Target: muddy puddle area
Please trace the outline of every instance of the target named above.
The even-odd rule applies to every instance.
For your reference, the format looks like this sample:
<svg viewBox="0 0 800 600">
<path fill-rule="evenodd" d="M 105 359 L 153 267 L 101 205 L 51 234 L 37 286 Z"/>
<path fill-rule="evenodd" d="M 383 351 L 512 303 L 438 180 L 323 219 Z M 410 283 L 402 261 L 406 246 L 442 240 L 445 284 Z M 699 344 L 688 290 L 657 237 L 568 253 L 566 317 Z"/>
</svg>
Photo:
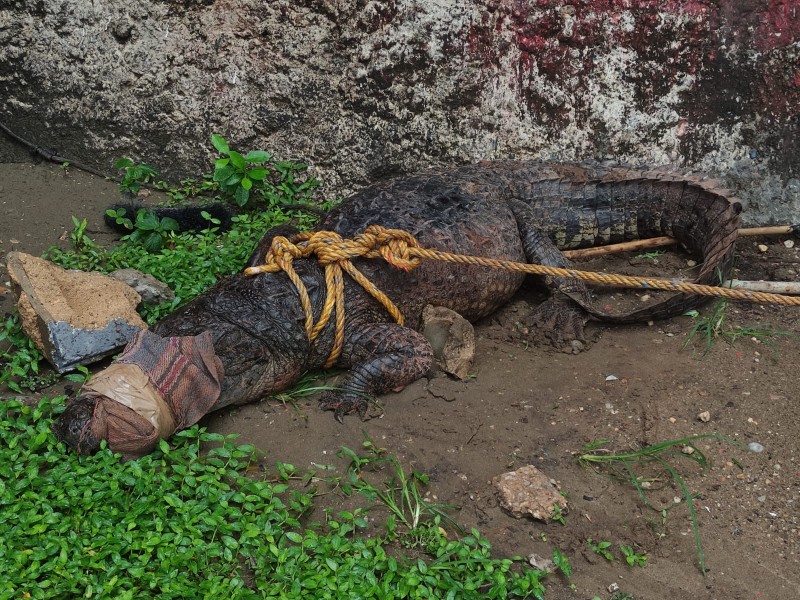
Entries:
<svg viewBox="0 0 800 600">
<path fill-rule="evenodd" d="M 610 585 L 638 599 L 791 599 L 800 595 L 800 340 L 781 335 L 760 338 L 742 334 L 731 344 L 718 339 L 706 353 L 698 335 L 686 344 L 696 319 L 686 316 L 648 324 L 623 326 L 589 325 L 590 347 L 579 355 L 565 354 L 530 343 L 525 322 L 543 294 L 535 285 L 528 285 L 512 303 L 477 326 L 477 356 L 471 377 L 463 382 L 435 376 L 381 398 L 383 414 L 366 422 L 350 416 L 340 426 L 330 413 L 320 412 L 313 396 L 286 403 L 270 400 L 210 415 L 204 423 L 211 431 L 240 434 L 239 441 L 254 444 L 263 451 L 265 469 L 279 460 L 329 476 L 342 473 L 345 463 L 336 453 L 343 446 L 357 449 L 366 437 L 430 477 L 429 492 L 441 501 L 461 506 L 455 518 L 467 528 L 476 527 L 491 540 L 498 555 L 550 555 L 556 546 L 571 558 L 574 573 L 569 581 L 552 575 L 547 598 L 611 598 Z M 116 238 L 102 223 L 103 209 L 120 198 L 115 183 L 51 165 L 1 164 L 0 169 L 0 251 L 23 250 L 37 255 L 52 245 L 68 246 L 72 215 L 88 219 L 88 233 L 102 244 Z M 627 453 L 651 444 L 703 434 L 720 434 L 741 445 L 709 438 L 695 442 L 712 463 L 706 470 L 678 457 L 671 460 L 692 492 L 708 574 L 704 577 L 699 570 L 689 511 L 680 488 L 663 475 L 651 484 L 646 507 L 634 488 L 582 467 L 576 459 L 585 445 L 603 439 L 602 448 Z M 490 480 L 497 475 L 531 463 L 557 482 L 570 503 L 564 524 L 515 519 L 502 511 Z M 744 279 L 798 279 L 800 252 L 783 244 L 785 238 L 740 241 L 737 278 Z M 724 317 L 724 328 L 746 327 L 800 333 L 800 309 L 732 302 Z M 646 260 L 628 255 L 579 265 L 613 271 L 673 274 L 687 268 L 686 257 L 668 254 Z M 649 556 L 645 568 L 627 566 L 619 550 L 621 543 Z M 587 540 L 611 542 L 615 560 L 609 561 L 588 549 Z M 10 293 L 2 295 L 2 313 L 12 308 Z M 754 441 L 764 450 L 754 453 L 745 446 Z M 330 494 L 323 501 L 335 506 L 339 497 Z"/>
</svg>

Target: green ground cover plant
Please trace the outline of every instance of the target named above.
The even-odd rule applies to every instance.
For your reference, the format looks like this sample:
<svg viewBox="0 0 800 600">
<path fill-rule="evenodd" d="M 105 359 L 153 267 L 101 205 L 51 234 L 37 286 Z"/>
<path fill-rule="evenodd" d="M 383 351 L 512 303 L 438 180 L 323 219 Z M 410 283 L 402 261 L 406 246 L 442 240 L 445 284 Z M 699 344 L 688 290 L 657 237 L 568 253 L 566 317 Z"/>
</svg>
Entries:
<svg viewBox="0 0 800 600">
<path fill-rule="evenodd" d="M 635 566 L 644 567 L 647 561 L 648 556 L 644 553 L 637 553 L 633 547 L 629 545 L 620 544 L 619 547 L 623 555 L 626 562 L 629 566 Z"/>
<path fill-rule="evenodd" d="M 227 141 L 220 135 L 214 133 L 211 137 L 212 144 L 221 156 L 215 161 L 212 179 L 224 195 L 232 199 L 238 206 L 243 207 L 253 202 L 279 203 L 290 197 L 295 202 L 301 202 L 309 199 L 320 182 L 314 178 L 303 178 L 302 174 L 306 168 L 306 164 L 283 161 L 274 161 L 271 154 L 262 150 L 250 151 L 244 155 L 231 149 Z"/>
<path fill-rule="evenodd" d="M 366 439 L 361 445 L 366 454 L 360 454 L 344 446 L 339 452 L 339 456 L 350 460 L 344 481 L 339 482 L 345 494 L 359 493 L 371 501 L 381 504 L 391 512 L 387 524 L 389 530 L 393 535 L 398 523 L 404 527 L 403 535 L 416 533 L 422 524 L 429 521 L 444 522 L 454 528 L 458 528 L 456 523 L 449 515 L 459 507 L 452 505 L 431 502 L 425 499 L 422 488 L 428 484 L 429 479 L 427 475 L 414 469 L 406 470 L 398 458 L 387 453 L 385 449 L 378 447 L 372 440 Z M 375 476 L 384 480 L 375 484 Z"/>
<path fill-rule="evenodd" d="M 437 520 L 421 522 L 425 544 L 412 558 L 404 555 L 390 533 L 366 538 L 354 534 L 368 523 L 352 513 L 336 513 L 324 524 L 302 522 L 314 503 L 313 491 L 292 489 L 287 483 L 250 478 L 248 468 L 259 457 L 254 446 L 232 444 L 232 437 L 209 433 L 197 426 L 176 434 L 169 443 L 162 441 L 155 453 L 127 463 L 106 449 L 94 456 L 77 456 L 56 440 L 50 430 L 51 419 L 61 411 L 66 398 L 43 399 L 36 407 L 13 399 L 0 403 L 0 526 L 0 597 L 61 598 L 403 598 L 408 596 L 435 598 L 543 598 L 542 572 L 520 566 L 521 559 L 493 559 L 490 544 L 475 531 L 460 539 L 448 539 Z"/>
<path fill-rule="evenodd" d="M 233 150 L 226 139 L 218 134 L 211 134 L 210 142 L 219 154 L 212 171 L 196 178 L 185 178 L 175 185 L 160 179 L 157 170 L 145 163 L 137 163 L 127 157 L 116 160 L 114 166 L 121 174 L 119 178 L 120 192 L 136 194 L 145 186 L 165 192 L 174 202 L 194 198 L 203 198 L 216 201 L 228 201 L 241 208 L 258 209 L 309 203 L 321 182 L 307 173 L 307 165 L 299 162 L 276 160 L 272 154 L 264 150 L 254 150 L 244 153 Z"/>
<path fill-rule="evenodd" d="M 609 561 L 613 561 L 614 559 L 613 555 L 610 550 L 612 544 L 610 541 L 602 540 L 595 542 L 590 537 L 586 543 L 590 550 Z"/>
<path fill-rule="evenodd" d="M 686 315 L 694 318 L 695 322 L 688 335 L 682 349 L 700 340 L 702 347 L 702 355 L 707 354 L 717 340 L 723 340 L 731 346 L 740 338 L 752 338 L 760 341 L 770 347 L 770 338 L 778 336 L 796 338 L 796 334 L 786 331 L 773 329 L 770 325 L 765 324 L 749 325 L 732 325 L 727 313 L 731 302 L 726 298 L 721 298 L 703 316 L 697 311 L 691 311 Z"/>
<path fill-rule="evenodd" d="M 577 457 L 579 463 L 617 481 L 631 485 L 635 488 L 644 505 L 661 514 L 665 522 L 667 512 L 681 504 L 674 504 L 664 507 L 657 507 L 650 501 L 649 494 L 671 485 L 678 489 L 689 512 L 694 536 L 695 548 L 699 567 L 704 576 L 707 571 L 700 536 L 700 531 L 694 504 L 695 495 L 690 491 L 680 470 L 676 465 L 680 462 L 688 461 L 703 469 L 709 468 L 711 464 L 707 457 L 697 445 L 700 440 L 714 439 L 732 444 L 739 445 L 736 441 L 718 434 L 703 434 L 684 438 L 665 441 L 636 450 L 620 453 L 612 453 L 602 447 L 608 440 L 598 440 L 586 445 Z M 648 557 L 636 553 L 631 546 L 619 545 L 626 562 L 630 565 L 644 566 Z"/>
</svg>

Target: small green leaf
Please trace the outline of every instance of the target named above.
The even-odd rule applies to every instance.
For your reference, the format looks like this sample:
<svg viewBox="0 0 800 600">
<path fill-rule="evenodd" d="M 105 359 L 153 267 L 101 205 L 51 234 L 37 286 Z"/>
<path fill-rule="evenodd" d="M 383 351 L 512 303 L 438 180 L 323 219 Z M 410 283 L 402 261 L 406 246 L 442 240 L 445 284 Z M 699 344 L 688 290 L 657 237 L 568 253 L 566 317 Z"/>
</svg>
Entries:
<svg viewBox="0 0 800 600">
<path fill-rule="evenodd" d="M 235 172 L 232 166 L 224 166 L 215 170 L 213 177 L 213 181 L 218 182 L 224 182 L 232 176 Z"/>
<path fill-rule="evenodd" d="M 230 151 L 229 154 L 231 160 L 231 164 L 240 171 L 244 171 L 247 167 L 246 162 L 243 156 L 239 153 L 234 151 Z"/>
<path fill-rule="evenodd" d="M 263 181 L 265 177 L 270 173 L 266 168 L 260 167 L 255 167 L 248 170 L 247 175 L 250 179 L 258 181 Z"/>
<path fill-rule="evenodd" d="M 251 163 L 261 163 L 270 160 L 271 156 L 272 155 L 265 151 L 257 151 L 250 151 L 244 156 L 244 160 Z"/>
<path fill-rule="evenodd" d="M 164 241 L 160 234 L 156 232 L 151 232 L 148 234 L 144 235 L 141 241 L 143 246 L 148 253 L 156 253 L 160 251 L 163 247 Z"/>
<path fill-rule="evenodd" d="M 234 194 L 234 199 L 237 205 L 241 207 L 245 206 L 249 199 L 249 190 L 245 189 L 246 188 L 240 186 Z"/>
<path fill-rule="evenodd" d="M 299 533 L 295 532 L 288 532 L 285 534 L 286 538 L 293 542 L 298 544 L 302 543 L 303 538 L 302 537 Z"/>
<path fill-rule="evenodd" d="M 212 134 L 211 139 L 212 144 L 219 152 L 224 154 L 229 151 L 229 146 L 225 138 L 220 135 L 216 134 Z"/>
<path fill-rule="evenodd" d="M 174 219 L 169 217 L 165 217 L 161 219 L 160 225 L 161 229 L 169 231 L 179 231 L 179 226 L 178 222 Z"/>
<path fill-rule="evenodd" d="M 135 225 L 136 229 L 151 230 L 155 230 L 158 226 L 159 223 L 157 215 L 152 211 L 145 209 L 138 209 Z"/>
</svg>

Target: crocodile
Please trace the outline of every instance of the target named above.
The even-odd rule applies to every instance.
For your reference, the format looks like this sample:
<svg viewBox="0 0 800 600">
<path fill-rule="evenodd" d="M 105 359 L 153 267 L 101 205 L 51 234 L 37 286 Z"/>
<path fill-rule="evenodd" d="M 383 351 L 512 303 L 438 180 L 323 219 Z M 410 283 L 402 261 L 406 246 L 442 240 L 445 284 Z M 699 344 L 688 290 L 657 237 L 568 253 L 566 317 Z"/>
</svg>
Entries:
<svg viewBox="0 0 800 600">
<path fill-rule="evenodd" d="M 730 270 L 742 206 L 717 182 L 704 176 L 666 167 L 646 169 L 604 163 L 558 163 L 534 161 L 488 161 L 450 169 L 431 170 L 366 187 L 343 201 L 323 218 L 318 227 L 350 238 L 374 224 L 410 232 L 426 248 L 569 268 L 570 264 L 560 251 L 670 234 L 701 263 L 695 282 L 716 285 Z M 397 325 L 382 306 L 353 281 L 345 281 L 346 312 L 344 346 L 335 366 L 347 370 L 337 389 L 321 396 L 321 408 L 333 411 L 338 420 L 351 413 L 364 414 L 370 398 L 401 388 L 426 374 L 432 366 L 432 348 L 420 332 L 422 311 L 428 305 L 448 307 L 473 322 L 487 316 L 511 299 L 524 280 L 523 274 L 428 260 L 406 273 L 380 260 L 356 259 L 353 264 L 395 303 L 405 317 L 405 325 Z M 252 402 L 290 387 L 307 371 L 319 368 L 326 362 L 334 342 L 334 326 L 331 321 L 312 344 L 308 338 L 298 293 L 285 273 L 267 273 L 254 276 L 233 275 L 157 323 L 151 330 L 161 336 L 194 336 L 210 331 L 215 351 L 224 366 L 221 394 L 211 410 Z M 614 322 L 636 322 L 673 316 L 701 304 L 703 297 L 680 294 L 624 314 L 611 314 L 596 305 L 583 283 L 573 279 L 552 279 L 547 282 L 553 293 L 537 310 L 539 321 L 558 333 L 558 342 L 583 339 L 583 327 L 589 317 Z M 294 267 L 307 287 L 316 319 L 322 310 L 325 292 L 324 269 L 314 260 L 299 260 Z M 281 226 L 266 233 L 248 263 L 258 265 L 276 235 L 291 236 L 291 227 Z"/>
</svg>

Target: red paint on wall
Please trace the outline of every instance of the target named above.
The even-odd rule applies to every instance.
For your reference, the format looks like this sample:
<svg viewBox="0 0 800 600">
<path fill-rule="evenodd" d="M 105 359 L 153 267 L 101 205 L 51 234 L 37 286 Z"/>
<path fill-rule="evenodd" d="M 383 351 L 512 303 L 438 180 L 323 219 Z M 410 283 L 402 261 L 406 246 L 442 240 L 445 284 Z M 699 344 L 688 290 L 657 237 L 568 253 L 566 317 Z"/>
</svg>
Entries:
<svg viewBox="0 0 800 600">
<path fill-rule="evenodd" d="M 588 88 L 588 82 L 603 65 L 598 63 L 613 50 L 625 49 L 637 58 L 635 64 L 621 76 L 634 83 L 645 109 L 686 75 L 694 76 L 698 93 L 706 110 L 732 111 L 734 101 L 742 102 L 750 98 L 766 99 L 772 111 L 782 113 L 791 110 L 796 88 L 794 68 L 782 73 L 766 64 L 766 53 L 791 46 L 800 39 L 800 0 L 498 0 L 469 31 L 467 45 L 471 54 L 489 68 L 507 67 L 509 53 L 516 58 L 515 72 L 517 90 L 521 100 L 533 112 L 558 119 L 564 115 L 531 82 L 544 80 L 568 93 Z M 731 59 L 731 48 L 739 48 L 738 54 Z M 754 69 L 762 72 L 762 79 L 753 76 Z M 756 49 L 758 55 L 741 49 Z"/>
<path fill-rule="evenodd" d="M 786 47 L 800 40 L 800 2 L 796 0 L 766 0 L 767 8 L 760 15 L 760 24 L 757 31 L 756 40 L 756 46 L 760 51 L 765 52 L 778 48 Z"/>
</svg>

